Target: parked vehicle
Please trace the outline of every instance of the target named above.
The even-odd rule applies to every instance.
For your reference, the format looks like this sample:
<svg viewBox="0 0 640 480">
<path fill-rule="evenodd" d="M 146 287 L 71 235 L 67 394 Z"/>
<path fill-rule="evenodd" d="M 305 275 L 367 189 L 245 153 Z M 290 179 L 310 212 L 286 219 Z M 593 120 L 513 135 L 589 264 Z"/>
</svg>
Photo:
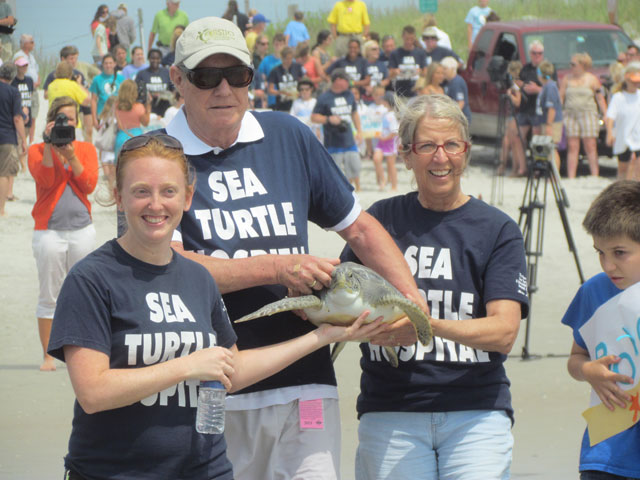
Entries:
<svg viewBox="0 0 640 480">
<path fill-rule="evenodd" d="M 510 80 L 505 69 L 511 60 L 518 60 L 525 64 L 530 61 L 528 52 L 530 44 L 535 40 L 541 41 L 545 48 L 545 58 L 554 64 L 559 80 L 569 71 L 571 57 L 577 52 L 587 52 L 593 60 L 593 72 L 605 85 L 609 83 L 608 68 L 611 63 L 615 62 L 619 53 L 624 52 L 633 41 L 616 25 L 577 21 L 541 20 L 525 20 L 523 21 L 495 22 L 487 23 L 478 34 L 470 52 L 466 67 L 460 74 L 467 82 L 472 119 L 470 130 L 475 137 L 483 137 L 494 138 L 500 134 L 498 126 L 498 114 L 501 94 L 508 88 Z M 603 135 L 599 144 L 599 151 L 607 151 Z"/>
</svg>

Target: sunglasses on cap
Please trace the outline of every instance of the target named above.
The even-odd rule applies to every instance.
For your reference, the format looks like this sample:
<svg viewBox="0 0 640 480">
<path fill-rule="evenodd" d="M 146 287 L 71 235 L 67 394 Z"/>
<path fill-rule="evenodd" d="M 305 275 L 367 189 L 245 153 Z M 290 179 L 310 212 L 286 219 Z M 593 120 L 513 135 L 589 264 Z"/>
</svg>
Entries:
<svg viewBox="0 0 640 480">
<path fill-rule="evenodd" d="M 183 149 L 182 144 L 175 137 L 165 134 L 159 134 L 155 135 L 149 134 L 145 134 L 133 137 L 124 142 L 119 153 L 121 154 L 128 151 L 132 151 L 146 146 L 153 140 L 159 141 L 164 147 L 182 151 Z"/>
<path fill-rule="evenodd" d="M 238 88 L 242 87 L 246 87 L 251 84 L 254 76 L 254 71 L 251 67 L 244 65 L 239 65 L 222 68 L 212 67 L 199 68 L 191 70 L 182 65 L 178 66 L 186 75 L 189 81 L 199 89 L 212 89 L 219 86 L 223 78 L 226 79 L 230 86 Z"/>
</svg>

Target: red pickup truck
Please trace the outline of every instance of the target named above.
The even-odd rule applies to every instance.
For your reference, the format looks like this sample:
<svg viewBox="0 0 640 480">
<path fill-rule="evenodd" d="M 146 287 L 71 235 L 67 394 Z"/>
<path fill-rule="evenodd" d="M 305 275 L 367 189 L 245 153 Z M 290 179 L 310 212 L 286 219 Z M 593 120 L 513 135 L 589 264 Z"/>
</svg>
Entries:
<svg viewBox="0 0 640 480">
<path fill-rule="evenodd" d="M 477 137 L 486 137 L 495 138 L 498 134 L 498 115 L 500 95 L 505 87 L 502 82 L 495 82 L 496 70 L 502 69 L 506 72 L 506 65 L 513 60 L 518 60 L 524 64 L 530 61 L 528 52 L 530 44 L 535 40 L 541 41 L 545 48 L 545 58 L 555 65 L 559 81 L 568 71 L 571 57 L 577 52 L 587 52 L 593 60 L 593 73 L 602 80 L 607 80 L 609 65 L 616 60 L 619 53 L 625 51 L 632 41 L 618 26 L 591 22 L 548 20 L 525 20 L 521 21 L 497 22 L 487 23 L 478 34 L 470 52 L 466 67 L 460 74 L 467 82 L 470 106 L 472 113 L 471 134 Z"/>
</svg>

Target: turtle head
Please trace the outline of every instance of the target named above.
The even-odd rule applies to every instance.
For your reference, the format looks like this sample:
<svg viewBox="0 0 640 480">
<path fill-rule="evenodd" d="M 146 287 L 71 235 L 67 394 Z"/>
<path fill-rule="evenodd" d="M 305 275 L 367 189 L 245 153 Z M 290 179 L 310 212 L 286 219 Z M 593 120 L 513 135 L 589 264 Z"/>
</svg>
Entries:
<svg viewBox="0 0 640 480">
<path fill-rule="evenodd" d="M 361 281 L 358 269 L 359 265 L 351 262 L 340 263 L 333 271 L 330 290 L 339 290 L 358 295 L 360 290 Z"/>
</svg>

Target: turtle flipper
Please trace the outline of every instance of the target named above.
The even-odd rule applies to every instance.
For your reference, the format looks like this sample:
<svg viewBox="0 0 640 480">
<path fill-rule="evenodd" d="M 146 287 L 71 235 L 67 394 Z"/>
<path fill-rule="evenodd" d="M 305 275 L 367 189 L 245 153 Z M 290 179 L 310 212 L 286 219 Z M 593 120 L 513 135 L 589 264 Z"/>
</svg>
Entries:
<svg viewBox="0 0 640 480">
<path fill-rule="evenodd" d="M 254 312 L 237 319 L 234 323 L 239 323 L 267 316 L 286 311 L 309 308 L 318 307 L 322 306 L 322 301 L 316 295 L 306 295 L 308 296 L 292 297 L 286 297 L 278 301 L 266 305 Z"/>
<path fill-rule="evenodd" d="M 387 354 L 388 360 L 392 367 L 396 368 L 399 366 L 399 362 L 397 354 L 394 348 L 395 347 L 385 346 L 383 348 Z"/>
<path fill-rule="evenodd" d="M 346 342 L 338 342 L 336 343 L 335 343 L 331 351 L 331 359 L 334 364 L 338 356 L 344 348 L 346 346 Z"/>
<path fill-rule="evenodd" d="M 419 306 L 407 298 L 393 296 L 385 299 L 385 303 L 392 304 L 403 310 L 415 327 L 418 339 L 422 345 L 427 346 L 431 340 L 433 335 L 431 326 L 429 320 L 429 316 L 423 312 Z"/>
</svg>

